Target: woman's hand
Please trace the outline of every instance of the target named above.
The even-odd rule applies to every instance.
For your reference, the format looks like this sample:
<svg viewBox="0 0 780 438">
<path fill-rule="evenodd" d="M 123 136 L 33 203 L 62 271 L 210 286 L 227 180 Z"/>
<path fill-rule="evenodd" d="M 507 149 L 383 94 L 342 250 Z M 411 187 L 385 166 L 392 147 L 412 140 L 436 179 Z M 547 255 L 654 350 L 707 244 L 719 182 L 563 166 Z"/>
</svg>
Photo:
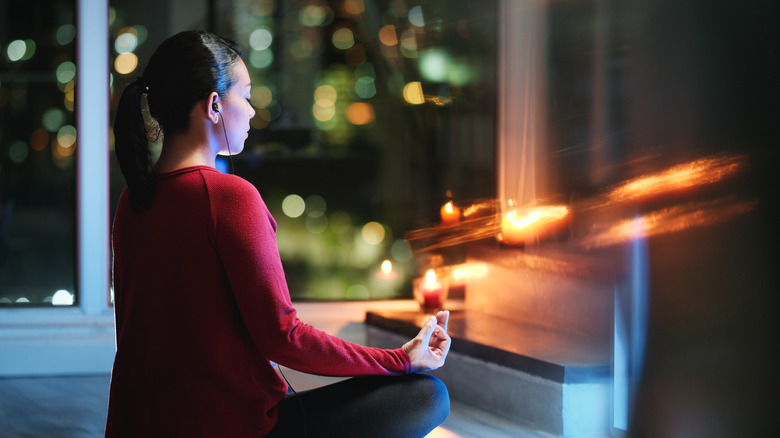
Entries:
<svg viewBox="0 0 780 438">
<path fill-rule="evenodd" d="M 429 317 L 423 325 L 417 336 L 402 346 L 411 359 L 411 370 L 413 373 L 437 369 L 443 365 L 450 348 L 451 339 L 447 332 L 447 327 L 449 316 L 449 311 L 441 311 L 435 316 Z"/>
</svg>

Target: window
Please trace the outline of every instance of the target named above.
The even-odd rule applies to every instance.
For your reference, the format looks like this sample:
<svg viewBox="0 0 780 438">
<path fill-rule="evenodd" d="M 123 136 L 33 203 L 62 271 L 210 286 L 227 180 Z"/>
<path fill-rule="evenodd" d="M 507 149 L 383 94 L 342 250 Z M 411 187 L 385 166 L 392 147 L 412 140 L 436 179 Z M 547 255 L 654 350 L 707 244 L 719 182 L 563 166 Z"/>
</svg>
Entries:
<svg viewBox="0 0 780 438">
<path fill-rule="evenodd" d="M 0 35 L 0 147 L 0 307 L 16 307 L 71 305 L 78 302 L 76 295 L 76 153 L 77 132 L 75 119 L 76 43 L 74 1 L 60 1 L 46 3 L 11 2 L 4 6 L 3 23 Z"/>
<path fill-rule="evenodd" d="M 31 302 L 0 309 L 0 376 L 109 372 L 113 361 L 114 351 L 113 316 L 108 307 L 108 240 L 107 147 L 108 142 L 107 119 L 108 94 L 107 54 L 102 43 L 95 47 L 95 42 L 106 41 L 107 3 L 79 1 L 78 7 L 64 2 L 55 5 L 54 12 L 60 5 L 63 16 L 37 9 L 29 5 L 4 16 L 14 20 L 22 20 L 26 15 L 38 19 L 31 22 L 38 23 L 41 17 L 76 20 L 78 56 L 74 65 L 60 70 L 60 83 L 66 85 L 75 78 L 77 84 L 89 84 L 74 87 L 75 96 L 55 90 L 54 95 L 64 95 L 66 107 L 70 104 L 77 114 L 76 136 L 76 143 L 69 146 L 76 149 L 66 163 L 71 173 L 69 184 L 73 193 L 69 210 L 77 219 L 72 226 L 70 245 L 50 241 L 47 251 L 58 251 L 53 246 L 59 243 L 73 253 L 70 264 L 78 269 L 77 282 L 78 298 L 72 305 L 55 308 L 21 308 L 35 305 Z M 51 26 L 49 36 L 55 39 L 57 27 L 49 23 L 41 27 Z M 64 62 L 61 57 L 53 56 L 49 61 L 59 65 Z M 36 273 L 41 277 L 48 275 L 43 265 Z M 69 16 L 63 11 L 78 11 L 78 17 Z M 46 176 L 37 175 L 34 181 L 47 180 Z M 63 146 L 61 137 L 54 149 Z M 4 124 L 3 129 L 15 129 Z"/>
<path fill-rule="evenodd" d="M 176 1 L 155 5 L 155 15 L 139 2 L 114 1 L 111 26 L 113 101 L 117 100 L 124 84 L 138 76 L 154 49 L 167 37 L 183 29 L 208 28 L 239 43 L 253 82 L 252 103 L 257 111 L 244 152 L 234 157 L 236 173 L 255 184 L 279 224 L 278 242 L 293 299 L 331 300 L 411 297 L 411 277 L 419 275 L 404 233 L 439 223 L 439 208 L 449 199 L 459 202 L 495 197 L 495 90 L 496 2 L 450 1 L 403 2 L 362 0 L 295 2 L 238 0 L 217 2 L 214 10 L 190 5 L 182 10 Z M 118 48 L 123 40 L 132 40 L 132 67 L 124 69 Z M 376 278 L 382 264 L 387 260 L 398 275 L 392 283 Z M 112 171 L 112 197 L 115 203 L 124 183 L 116 166 Z"/>
</svg>

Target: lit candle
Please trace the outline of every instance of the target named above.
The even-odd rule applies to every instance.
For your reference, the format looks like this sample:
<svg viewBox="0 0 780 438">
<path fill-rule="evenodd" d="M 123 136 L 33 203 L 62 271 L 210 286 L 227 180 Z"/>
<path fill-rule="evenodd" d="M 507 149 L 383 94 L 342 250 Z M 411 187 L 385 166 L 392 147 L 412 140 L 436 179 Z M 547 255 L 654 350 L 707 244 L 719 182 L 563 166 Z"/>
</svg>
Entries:
<svg viewBox="0 0 780 438">
<path fill-rule="evenodd" d="M 568 208 L 565 206 L 543 206 L 519 210 L 514 210 L 506 214 L 502 220 L 501 233 L 499 236 L 499 240 L 508 245 L 518 245 L 523 244 L 534 236 L 538 236 L 544 232 L 548 232 L 557 225 L 561 223 L 568 215 Z"/>
<path fill-rule="evenodd" d="M 381 279 L 391 280 L 396 278 L 396 274 L 393 268 L 391 260 L 384 260 L 381 265 L 379 270 L 376 276 Z"/>
<path fill-rule="evenodd" d="M 418 301 L 419 301 L 424 312 L 431 312 L 442 308 L 444 289 L 442 284 L 436 277 L 434 270 L 430 269 L 426 273 L 424 281 L 419 281 L 417 289 Z"/>
<path fill-rule="evenodd" d="M 459 222 L 461 217 L 461 209 L 455 206 L 452 201 L 448 201 L 441 209 L 441 225 L 451 225 Z"/>
</svg>

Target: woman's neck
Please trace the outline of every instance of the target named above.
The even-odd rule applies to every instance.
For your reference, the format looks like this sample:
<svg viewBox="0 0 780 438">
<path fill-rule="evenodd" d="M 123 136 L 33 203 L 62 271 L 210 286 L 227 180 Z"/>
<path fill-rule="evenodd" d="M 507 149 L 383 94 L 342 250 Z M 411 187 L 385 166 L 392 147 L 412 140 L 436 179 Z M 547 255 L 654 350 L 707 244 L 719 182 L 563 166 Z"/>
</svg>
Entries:
<svg viewBox="0 0 780 438">
<path fill-rule="evenodd" d="M 159 173 L 167 172 L 187 167 L 202 165 L 215 167 L 215 156 L 209 147 L 207 139 L 202 136 L 186 132 L 172 135 L 170 138 L 165 138 L 159 159 L 155 165 L 155 171 Z"/>
</svg>

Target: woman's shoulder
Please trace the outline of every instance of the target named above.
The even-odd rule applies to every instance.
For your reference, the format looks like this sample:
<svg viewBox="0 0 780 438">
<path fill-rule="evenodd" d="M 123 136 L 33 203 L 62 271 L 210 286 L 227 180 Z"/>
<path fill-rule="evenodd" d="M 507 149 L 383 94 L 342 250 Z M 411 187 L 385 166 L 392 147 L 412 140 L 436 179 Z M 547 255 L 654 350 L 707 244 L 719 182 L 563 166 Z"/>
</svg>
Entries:
<svg viewBox="0 0 780 438">
<path fill-rule="evenodd" d="M 250 182 L 239 176 L 231 174 L 226 174 L 212 168 L 206 168 L 199 170 L 212 202 L 216 204 L 226 204 L 234 208 L 240 205 L 244 207 L 255 203 L 264 208 L 265 205 L 256 187 Z"/>
</svg>

